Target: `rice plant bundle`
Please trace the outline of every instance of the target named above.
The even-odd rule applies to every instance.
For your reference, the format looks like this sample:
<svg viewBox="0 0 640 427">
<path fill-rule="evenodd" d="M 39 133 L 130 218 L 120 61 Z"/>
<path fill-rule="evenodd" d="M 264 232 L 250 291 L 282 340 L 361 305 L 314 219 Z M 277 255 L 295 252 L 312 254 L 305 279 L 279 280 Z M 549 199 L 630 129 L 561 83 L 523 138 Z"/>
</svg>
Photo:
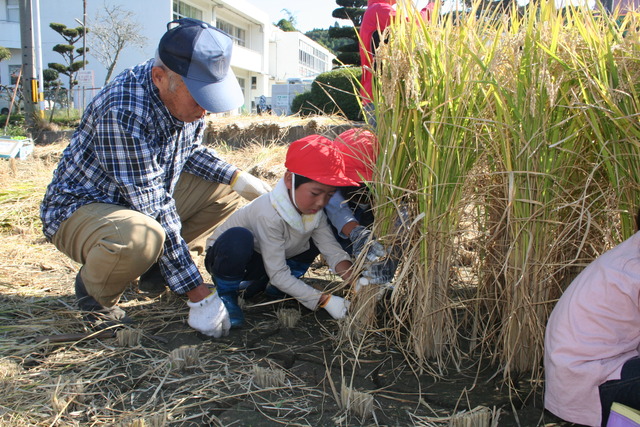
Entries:
<svg viewBox="0 0 640 427">
<path fill-rule="evenodd" d="M 374 410 L 374 400 L 373 395 L 365 392 L 361 392 L 348 386 L 343 382 L 341 386 L 340 399 L 340 407 L 348 412 L 347 413 L 354 415 L 364 420 L 371 416 Z"/>
<path fill-rule="evenodd" d="M 498 424 L 497 423 L 498 416 L 494 416 L 493 412 L 489 407 L 479 406 L 469 411 L 463 411 L 451 417 L 449 423 L 449 427 L 491 427 Z"/>
<path fill-rule="evenodd" d="M 257 365 L 254 365 L 253 370 L 253 379 L 256 385 L 260 387 L 265 388 L 280 387 L 285 385 L 286 375 L 284 371 L 280 369 L 269 368 L 261 367 Z"/>
<path fill-rule="evenodd" d="M 436 18 L 427 24 L 417 19 L 409 1 L 399 2 L 399 19 L 387 31 L 388 41 L 378 52 L 377 79 L 374 86 L 380 150 L 372 190 L 376 200 L 376 232 L 383 236 L 391 229 L 396 205 L 407 206 L 414 225 L 405 235 L 405 248 L 393 295 L 391 321 L 397 342 L 405 348 L 407 356 L 423 364 L 432 358 L 442 362 L 459 356 L 455 334 L 459 332 L 490 353 L 508 375 L 527 371 L 539 374 L 545 325 L 551 308 L 579 265 L 629 235 L 640 182 L 640 131 L 636 83 L 640 76 L 637 14 L 631 13 L 623 20 L 597 11 L 570 9 L 558 11 L 552 1 L 542 0 L 518 11 L 515 2 L 511 13 L 479 12 L 479 2 L 466 14 Z M 450 282 L 461 218 L 470 205 L 479 213 L 478 231 L 485 237 L 479 252 L 477 298 L 465 306 L 477 324 L 463 330 L 455 322 Z"/>
<path fill-rule="evenodd" d="M 116 332 L 116 337 L 117 345 L 121 347 L 133 347 L 139 345 L 142 335 L 142 331 L 139 329 L 121 329 Z"/>
<path fill-rule="evenodd" d="M 276 315 L 278 319 L 280 324 L 285 328 L 293 328 L 297 324 L 301 317 L 301 312 L 297 309 L 286 308 L 282 308 L 276 311 Z"/>
<path fill-rule="evenodd" d="M 389 42 L 377 53 L 382 64 L 377 93 L 376 110 L 381 147 L 373 189 L 376 196 L 377 218 L 381 218 L 379 234 L 384 235 L 392 226 L 399 205 L 407 207 L 410 219 L 421 218 L 404 237 L 406 248 L 402 256 L 404 267 L 398 274 L 392 301 L 396 331 L 408 329 L 407 353 L 420 361 L 456 354 L 456 333 L 448 287 L 461 211 L 460 207 L 466 184 L 482 148 L 476 132 L 479 126 L 475 118 L 480 116 L 481 97 L 478 83 L 485 71 L 476 59 L 474 52 L 482 43 L 468 27 L 417 22 L 414 14 L 409 13 L 409 20 L 399 19 L 399 23 L 390 29 Z"/>
<path fill-rule="evenodd" d="M 184 346 L 180 347 L 172 350 L 168 357 L 169 366 L 174 370 L 178 371 L 197 366 L 199 363 L 199 356 L 197 347 Z"/>
<path fill-rule="evenodd" d="M 554 9 L 554 4 L 542 1 L 521 18 L 514 14 L 508 25 L 496 29 L 499 36 L 485 53 L 495 68 L 486 87 L 487 110 L 487 134 L 491 136 L 489 155 L 493 166 L 490 172 L 502 189 L 488 192 L 486 202 L 497 215 L 487 218 L 487 228 L 492 236 L 488 243 L 482 271 L 487 273 L 482 281 L 481 297 L 494 300 L 496 304 L 487 311 L 491 313 L 486 335 L 499 337 L 494 355 L 501 363 L 507 376 L 514 372 L 538 372 L 544 351 L 544 329 L 554 301 L 569 281 L 572 264 L 606 250 L 606 245 L 596 245 L 595 251 L 586 247 L 586 242 L 608 242 L 595 225 L 608 221 L 606 212 L 612 205 L 608 198 L 618 183 L 603 179 L 603 166 L 607 161 L 601 158 L 594 136 L 613 124 L 602 122 L 593 127 L 592 112 L 599 109 L 603 99 L 593 98 L 586 104 L 585 87 L 610 84 L 597 63 L 609 55 L 618 32 L 612 18 L 589 11 L 569 9 L 563 13 Z M 510 72 L 504 73 L 504 63 Z"/>
<path fill-rule="evenodd" d="M 148 417 L 136 419 L 128 423 L 120 424 L 124 427 L 163 427 L 167 425 L 166 415 L 162 412 L 163 413 L 153 414 Z"/>
<path fill-rule="evenodd" d="M 574 255 L 571 251 L 576 242 L 566 238 L 563 228 L 579 214 L 574 203 L 583 192 L 590 171 L 585 160 L 580 158 L 581 130 L 580 110 L 575 95 L 575 72 L 562 66 L 562 40 L 570 36 L 563 28 L 563 17 L 548 3 L 541 2 L 541 14 L 530 13 L 521 18 L 514 14 L 508 25 L 503 21 L 490 30 L 492 41 L 484 51 L 488 69 L 487 84 L 484 88 L 486 125 L 483 130 L 489 137 L 488 152 L 491 176 L 497 187 L 488 191 L 485 201 L 495 215 L 486 217 L 486 226 L 490 236 L 482 270 L 486 273 L 482 279 L 481 298 L 489 299 L 490 328 L 498 324 L 498 331 L 490 330 L 486 334 L 498 337 L 495 355 L 505 366 L 505 373 L 529 371 L 536 372 L 542 358 L 544 329 L 549 310 L 549 302 L 563 272 L 559 267 Z"/>
</svg>

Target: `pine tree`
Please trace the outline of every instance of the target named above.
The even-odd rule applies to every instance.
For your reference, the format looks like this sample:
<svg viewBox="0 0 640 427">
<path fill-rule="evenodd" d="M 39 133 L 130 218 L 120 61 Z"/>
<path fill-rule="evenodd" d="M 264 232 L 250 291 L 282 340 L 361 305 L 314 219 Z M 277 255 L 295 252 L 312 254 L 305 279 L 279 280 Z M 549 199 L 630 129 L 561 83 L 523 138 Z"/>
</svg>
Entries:
<svg viewBox="0 0 640 427">
<path fill-rule="evenodd" d="M 68 28 L 65 24 L 53 23 L 48 25 L 64 38 L 67 44 L 58 44 L 53 47 L 54 51 L 62 55 L 67 65 L 56 63 L 48 63 L 48 67 L 56 71 L 69 77 L 69 91 L 71 94 L 73 87 L 78 83 L 75 79 L 77 72 L 85 66 L 87 62 L 77 59 L 84 56 L 84 53 L 89 50 L 82 47 L 76 49 L 75 44 L 82 40 L 88 30 L 83 26 L 75 28 Z"/>
<path fill-rule="evenodd" d="M 320 44 L 330 50 L 332 54 L 336 55 L 340 47 L 346 44 L 351 43 L 351 39 L 339 38 L 330 38 L 328 34 L 332 27 L 341 27 L 337 21 L 334 26 L 330 26 L 329 29 L 314 29 L 305 33 L 306 36 Z"/>
<path fill-rule="evenodd" d="M 367 4 L 367 0 L 336 0 L 336 4 L 341 7 L 334 10 L 332 14 L 334 18 L 347 20 L 351 22 L 352 26 L 335 26 L 329 28 L 329 37 L 333 39 L 344 39 L 349 41 L 339 47 L 336 61 L 338 65 L 360 65 L 358 32 Z"/>
</svg>

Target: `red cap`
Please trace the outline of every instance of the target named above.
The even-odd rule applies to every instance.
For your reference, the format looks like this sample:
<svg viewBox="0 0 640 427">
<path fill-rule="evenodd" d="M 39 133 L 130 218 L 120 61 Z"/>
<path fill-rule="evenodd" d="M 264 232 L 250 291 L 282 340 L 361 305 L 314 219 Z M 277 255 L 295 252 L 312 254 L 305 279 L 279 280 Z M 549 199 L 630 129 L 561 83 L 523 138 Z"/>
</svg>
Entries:
<svg viewBox="0 0 640 427">
<path fill-rule="evenodd" d="M 376 136 L 370 131 L 361 129 L 353 128 L 342 133 L 335 138 L 334 144 L 339 151 L 342 152 L 345 164 L 345 175 L 351 179 L 359 182 L 372 180 L 373 174 L 373 169 L 377 159 L 379 148 Z"/>
<path fill-rule="evenodd" d="M 341 152 L 337 150 L 330 139 L 318 135 L 309 135 L 290 144 L 286 155 L 285 166 L 289 171 L 329 186 L 355 186 L 359 183 L 345 176 L 344 165 L 344 161 Z"/>
</svg>

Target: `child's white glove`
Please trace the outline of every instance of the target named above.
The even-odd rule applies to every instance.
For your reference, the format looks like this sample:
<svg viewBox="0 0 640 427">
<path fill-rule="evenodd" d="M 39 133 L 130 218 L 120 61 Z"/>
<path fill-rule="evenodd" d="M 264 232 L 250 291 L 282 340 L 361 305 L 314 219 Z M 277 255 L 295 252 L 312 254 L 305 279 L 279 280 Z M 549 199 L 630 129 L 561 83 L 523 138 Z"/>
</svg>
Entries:
<svg viewBox="0 0 640 427">
<path fill-rule="evenodd" d="M 335 319 L 342 319 L 347 315 L 348 309 L 350 305 L 350 301 L 344 299 L 344 298 L 334 295 L 330 295 L 328 300 L 325 304 L 323 308 Z"/>
<path fill-rule="evenodd" d="M 208 336 L 212 336 L 215 338 L 228 335 L 230 328 L 230 324 L 229 313 L 216 292 L 210 295 L 201 301 L 196 302 L 186 301 L 190 309 L 188 323 L 192 328 Z"/>
<path fill-rule="evenodd" d="M 248 200 L 252 200 L 263 194 L 270 192 L 272 189 L 270 185 L 256 177 L 244 171 L 238 171 L 231 183 L 231 188 L 244 198 Z"/>
</svg>

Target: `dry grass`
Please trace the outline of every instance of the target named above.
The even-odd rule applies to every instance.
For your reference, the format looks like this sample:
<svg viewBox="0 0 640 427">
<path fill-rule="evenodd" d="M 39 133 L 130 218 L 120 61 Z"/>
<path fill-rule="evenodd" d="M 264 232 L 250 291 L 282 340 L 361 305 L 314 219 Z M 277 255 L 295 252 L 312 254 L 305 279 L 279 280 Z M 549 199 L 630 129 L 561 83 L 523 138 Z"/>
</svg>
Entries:
<svg viewBox="0 0 640 427">
<path fill-rule="evenodd" d="M 296 116 L 280 116 L 265 115 L 261 116 L 241 116 L 216 118 L 209 123 L 205 142 L 212 144 L 226 144 L 238 148 L 243 148 L 256 144 L 260 145 L 265 143 L 288 143 L 308 134 L 322 134 L 332 139 L 348 127 L 352 126 L 351 123 L 337 116 L 315 116 L 308 118 L 304 118 Z"/>
<path fill-rule="evenodd" d="M 24 161 L 0 161 L 0 169 L 0 391 L 0 425 L 33 426 L 115 425 L 120 426 L 208 425 L 252 424 L 257 425 L 380 425 L 422 425 L 425 416 L 451 416 L 460 411 L 457 404 L 459 390 L 450 388 L 437 394 L 444 405 L 434 410 L 424 405 L 425 392 L 411 363 L 403 360 L 404 350 L 392 347 L 384 336 L 394 335 L 389 325 L 376 326 L 391 292 L 381 293 L 372 286 L 355 297 L 352 316 L 337 325 L 324 313 L 301 312 L 299 306 L 285 308 L 269 305 L 266 313 L 245 331 L 220 340 L 204 339 L 186 325 L 187 308 L 184 299 L 169 292 L 152 298 L 138 292 L 135 283 L 124 293 L 121 305 L 137 321 L 135 329 L 127 329 L 109 337 L 86 336 L 58 343 L 40 339 L 45 336 L 86 333 L 75 307 L 72 282 L 79 267 L 43 239 L 39 217 L 39 204 L 54 167 L 66 143 L 47 146 L 37 146 L 33 156 Z M 238 150 L 221 144 L 215 147 L 222 157 L 274 184 L 284 172 L 283 162 L 287 146 L 279 141 L 252 144 Z M 318 277 L 333 286 L 333 277 L 324 268 Z M 249 312 L 267 308 L 256 305 L 246 308 Z M 283 344 L 287 351 L 271 349 Z M 286 362 L 292 353 L 296 363 Z M 202 269 L 202 256 L 195 261 Z M 473 375 L 464 381 L 476 383 Z M 325 315 L 320 323 L 314 316 Z M 291 337 L 304 337 L 302 343 Z"/>
<path fill-rule="evenodd" d="M 25 161 L 7 160 L 0 162 L 0 302 L 0 425 L 24 426 L 45 425 L 139 425 L 156 426 L 187 423 L 191 420 L 198 424 L 223 425 L 215 416 L 241 399 L 253 401 L 258 409 L 273 418 L 283 411 L 272 406 L 274 395 L 278 395 L 279 407 L 296 408 L 288 410 L 288 420 L 301 419 L 312 411 L 310 400 L 318 398 L 319 392 L 294 379 L 279 385 L 278 390 L 254 390 L 251 381 L 257 361 L 251 354 L 240 354 L 228 343 L 207 341 L 194 345 L 179 346 L 180 337 L 193 333 L 186 324 L 187 307 L 183 299 L 168 292 L 154 299 L 139 294 L 133 284 L 123 295 L 121 306 L 140 321 L 137 329 L 119 331 L 113 340 L 88 337 L 69 342 L 53 343 L 38 338 L 63 334 L 82 334 L 84 330 L 73 302 L 72 283 L 79 266 L 58 251 L 43 238 L 39 216 L 39 205 L 56 163 L 67 142 L 36 147 L 33 155 Z M 283 163 L 286 145 L 273 143 L 269 145 L 254 145 L 239 151 L 224 146 L 218 147 L 219 155 L 274 184 L 284 172 Z M 175 350 L 167 349 L 165 335 L 174 330 Z"/>
</svg>

